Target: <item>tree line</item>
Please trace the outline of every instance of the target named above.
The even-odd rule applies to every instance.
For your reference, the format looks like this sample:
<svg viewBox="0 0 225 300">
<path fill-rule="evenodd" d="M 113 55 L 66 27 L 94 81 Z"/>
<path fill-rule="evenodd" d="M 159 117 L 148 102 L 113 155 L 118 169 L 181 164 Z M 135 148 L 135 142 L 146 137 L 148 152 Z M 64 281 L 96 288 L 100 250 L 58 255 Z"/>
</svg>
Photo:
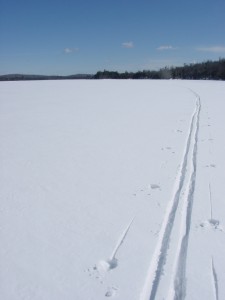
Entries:
<svg viewBox="0 0 225 300">
<path fill-rule="evenodd" d="M 97 72 L 94 76 L 94 79 L 196 79 L 194 80 L 200 79 L 223 80 L 225 80 L 225 59 L 220 59 L 217 61 L 208 61 L 200 63 L 190 64 L 185 64 L 181 67 L 168 67 L 162 68 L 158 71 L 154 71 L 146 70 L 135 72 L 127 72 L 121 73 L 114 71 L 108 71 L 106 70 Z"/>
<path fill-rule="evenodd" d="M 217 61 L 210 61 L 210 60 L 200 63 L 186 64 L 180 67 L 164 67 L 157 71 L 146 70 L 134 72 L 124 72 L 120 73 L 116 71 L 98 71 L 95 75 L 89 74 L 79 74 L 66 76 L 62 76 L 30 75 L 18 74 L 0 75 L 0 81 L 7 81 L 30 80 L 54 80 L 77 79 L 192 79 L 197 80 L 201 79 L 210 80 L 225 80 L 225 59 L 222 58 Z"/>
</svg>

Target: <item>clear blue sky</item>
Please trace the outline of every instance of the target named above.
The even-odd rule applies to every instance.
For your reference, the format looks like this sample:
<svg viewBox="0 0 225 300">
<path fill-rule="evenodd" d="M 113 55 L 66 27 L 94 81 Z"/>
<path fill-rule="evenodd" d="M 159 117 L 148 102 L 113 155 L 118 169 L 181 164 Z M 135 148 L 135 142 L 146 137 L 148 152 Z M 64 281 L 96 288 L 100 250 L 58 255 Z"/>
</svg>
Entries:
<svg viewBox="0 0 225 300">
<path fill-rule="evenodd" d="M 39 74 L 59 74 L 94 73 L 99 70 L 136 71 L 146 69 L 157 69 L 161 67 L 203 61 L 208 59 L 215 60 L 221 57 L 225 57 L 225 0 L 97 0 L 0 0 L 0 74 L 16 73 Z"/>
</svg>

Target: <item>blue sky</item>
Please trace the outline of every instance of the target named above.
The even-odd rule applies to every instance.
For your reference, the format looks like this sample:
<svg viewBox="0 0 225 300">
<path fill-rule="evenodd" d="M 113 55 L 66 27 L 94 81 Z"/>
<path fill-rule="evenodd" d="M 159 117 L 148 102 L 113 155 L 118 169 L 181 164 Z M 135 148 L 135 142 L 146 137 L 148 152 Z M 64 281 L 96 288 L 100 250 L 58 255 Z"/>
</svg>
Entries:
<svg viewBox="0 0 225 300">
<path fill-rule="evenodd" d="M 16 73 L 37 74 L 59 74 L 66 75 L 80 73 L 94 73 L 99 70 L 137 71 L 145 69 L 158 69 L 165 66 L 180 65 L 187 63 L 200 62 L 208 59 L 215 60 L 221 57 L 225 57 L 225 0 L 219 0 L 137 0 L 0 0 L 0 74 Z"/>
</svg>

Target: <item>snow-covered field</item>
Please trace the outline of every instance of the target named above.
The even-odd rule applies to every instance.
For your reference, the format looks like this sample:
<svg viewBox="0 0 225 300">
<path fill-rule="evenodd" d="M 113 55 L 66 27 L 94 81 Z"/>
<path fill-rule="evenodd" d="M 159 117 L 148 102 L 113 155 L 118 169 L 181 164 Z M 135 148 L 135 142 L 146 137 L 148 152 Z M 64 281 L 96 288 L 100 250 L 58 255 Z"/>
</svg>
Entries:
<svg viewBox="0 0 225 300">
<path fill-rule="evenodd" d="M 0 82 L 0 263 L 0 300 L 101 300 L 111 298 L 123 300 L 184 299 L 192 300 L 225 299 L 225 130 L 225 82 L 207 81 L 143 81 L 121 81 L 105 80 L 101 81 L 66 81 Z"/>
</svg>

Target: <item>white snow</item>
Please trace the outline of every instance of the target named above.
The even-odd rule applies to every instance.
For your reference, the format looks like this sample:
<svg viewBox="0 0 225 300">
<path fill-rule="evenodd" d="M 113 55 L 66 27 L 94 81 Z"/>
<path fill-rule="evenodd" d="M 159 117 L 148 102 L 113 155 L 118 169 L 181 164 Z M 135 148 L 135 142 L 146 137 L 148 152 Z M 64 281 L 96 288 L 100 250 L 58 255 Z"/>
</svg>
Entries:
<svg viewBox="0 0 225 300">
<path fill-rule="evenodd" d="M 110 298 L 123 300 L 184 299 L 192 300 L 225 299 L 225 254 L 225 183 L 225 141 L 224 137 L 225 121 L 225 82 L 209 81 L 100 80 L 96 81 L 69 81 L 4 82 L 0 83 L 0 253 L 0 300 L 98 300 Z"/>
</svg>

